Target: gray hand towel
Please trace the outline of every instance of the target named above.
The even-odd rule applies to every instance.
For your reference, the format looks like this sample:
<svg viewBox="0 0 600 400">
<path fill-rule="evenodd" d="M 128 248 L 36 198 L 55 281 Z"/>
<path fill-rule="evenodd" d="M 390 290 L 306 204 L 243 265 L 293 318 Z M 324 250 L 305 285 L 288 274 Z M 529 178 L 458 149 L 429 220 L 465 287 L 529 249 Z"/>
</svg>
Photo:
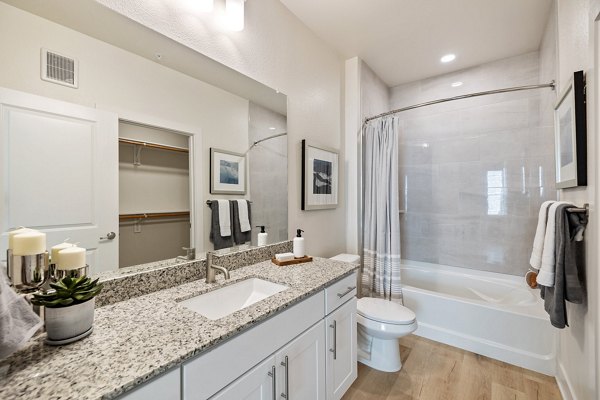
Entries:
<svg viewBox="0 0 600 400">
<path fill-rule="evenodd" d="M 210 241 L 214 244 L 214 249 L 217 250 L 233 246 L 233 236 L 222 237 L 220 234 L 219 213 L 219 206 L 217 201 L 212 201 L 211 206 L 212 217 L 211 220 L 211 228 L 209 236 Z"/>
<path fill-rule="evenodd" d="M 556 214 L 556 239 L 555 254 L 556 266 L 554 287 L 547 287 L 541 286 L 541 295 L 544 300 L 545 309 L 549 314 L 552 325 L 561 329 L 568 325 L 567 311 L 565 301 L 579 304 L 583 302 L 584 296 L 584 278 L 583 269 L 584 265 L 583 242 L 575 240 L 578 233 L 582 231 L 587 223 L 587 217 L 582 213 L 570 213 L 566 210 L 574 205 L 564 204 L 558 207 Z"/>
<path fill-rule="evenodd" d="M 238 201 L 233 200 L 229 202 L 233 211 L 233 222 L 232 226 L 233 230 L 233 237 L 236 244 L 240 245 L 245 243 L 251 241 L 251 230 L 246 232 L 241 232 L 241 227 L 239 215 Z M 252 226 L 251 213 L 251 205 L 248 201 L 248 218 L 250 222 L 250 226 Z"/>
</svg>

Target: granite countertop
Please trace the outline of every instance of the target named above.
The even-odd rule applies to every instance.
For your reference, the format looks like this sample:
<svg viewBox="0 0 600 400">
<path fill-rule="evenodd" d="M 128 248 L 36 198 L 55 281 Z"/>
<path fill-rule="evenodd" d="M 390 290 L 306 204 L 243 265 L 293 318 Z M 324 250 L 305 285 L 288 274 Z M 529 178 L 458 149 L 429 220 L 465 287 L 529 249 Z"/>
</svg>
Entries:
<svg viewBox="0 0 600 400">
<path fill-rule="evenodd" d="M 94 331 L 89 337 L 69 345 L 54 347 L 43 344 L 44 334 L 32 339 L 25 348 L 0 362 L 0 398 L 4 400 L 15 399 L 59 399 L 64 400 L 111 399 L 226 340 L 315 293 L 334 282 L 350 274 L 356 269 L 355 265 L 315 257 L 314 262 L 283 267 L 279 267 L 267 261 L 231 271 L 231 279 L 227 282 L 219 272 L 215 284 L 207 284 L 199 280 L 96 309 Z M 288 289 L 223 318 L 212 321 L 178 304 L 178 301 L 251 277 L 256 277 L 286 285 Z"/>
</svg>

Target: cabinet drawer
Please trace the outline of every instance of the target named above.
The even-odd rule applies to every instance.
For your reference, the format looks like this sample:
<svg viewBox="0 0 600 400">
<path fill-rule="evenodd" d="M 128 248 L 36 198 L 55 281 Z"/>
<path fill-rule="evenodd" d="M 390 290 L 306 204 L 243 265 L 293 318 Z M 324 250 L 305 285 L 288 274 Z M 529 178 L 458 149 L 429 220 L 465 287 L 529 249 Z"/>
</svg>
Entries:
<svg viewBox="0 0 600 400">
<path fill-rule="evenodd" d="M 329 314 L 357 294 L 357 274 L 356 272 L 333 284 L 325 289 L 325 314 Z"/>
<path fill-rule="evenodd" d="M 181 397 L 180 368 L 176 367 L 166 373 L 143 384 L 119 397 L 117 398 L 120 400 L 179 400 Z"/>
</svg>

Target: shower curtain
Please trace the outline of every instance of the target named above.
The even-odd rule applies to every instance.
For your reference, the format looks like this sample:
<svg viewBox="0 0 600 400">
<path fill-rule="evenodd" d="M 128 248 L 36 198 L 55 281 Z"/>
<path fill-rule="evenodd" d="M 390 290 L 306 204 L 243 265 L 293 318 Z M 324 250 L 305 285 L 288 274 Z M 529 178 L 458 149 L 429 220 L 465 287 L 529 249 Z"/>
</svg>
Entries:
<svg viewBox="0 0 600 400">
<path fill-rule="evenodd" d="M 402 300 L 400 269 L 401 258 L 400 249 L 399 189 L 398 154 L 398 138 L 400 120 L 396 117 L 388 117 L 371 121 L 367 124 L 364 134 L 363 141 L 364 151 L 363 155 L 364 209 L 363 232 L 363 253 L 362 294 L 367 296 L 384 298 L 390 300 Z"/>
</svg>

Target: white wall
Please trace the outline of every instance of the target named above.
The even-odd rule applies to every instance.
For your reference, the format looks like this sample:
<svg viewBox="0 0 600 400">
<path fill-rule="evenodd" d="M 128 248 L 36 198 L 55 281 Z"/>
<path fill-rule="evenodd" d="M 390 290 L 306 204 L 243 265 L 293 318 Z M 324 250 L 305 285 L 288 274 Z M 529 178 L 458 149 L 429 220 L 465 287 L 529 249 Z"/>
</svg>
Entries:
<svg viewBox="0 0 600 400">
<path fill-rule="evenodd" d="M 555 4 L 556 10 L 558 73 L 558 94 L 564 88 L 574 71 L 585 70 L 587 82 L 588 170 L 588 186 L 583 188 L 561 190 L 561 199 L 575 202 L 576 204 L 589 203 L 591 208 L 590 219 L 586 233 L 586 255 L 587 303 L 582 305 L 567 303 L 567 310 L 570 326 L 559 333 L 558 373 L 557 379 L 566 399 L 588 400 L 598 398 L 598 317 L 598 275 L 598 226 L 600 219 L 596 208 L 598 167 L 597 118 L 597 71 L 594 67 L 594 50 L 598 48 L 599 43 L 594 44 L 595 32 L 597 28 L 594 21 L 600 10 L 600 2 L 596 0 L 558 0 Z"/>
<path fill-rule="evenodd" d="M 362 188 L 360 172 L 361 168 L 361 132 L 364 119 L 390 110 L 390 91 L 386 85 L 365 62 L 357 57 L 345 61 L 345 130 L 344 137 L 346 153 L 347 204 L 346 217 L 346 252 L 353 254 L 360 254 L 362 222 L 361 217 L 362 199 L 360 195 Z"/>
<path fill-rule="evenodd" d="M 0 3 L 0 51 L 9 56 L 0 65 L 0 86 L 79 104 L 114 111 L 121 117 L 143 123 L 184 131 L 201 130 L 203 135 L 203 151 L 197 172 L 203 175 L 203 187 L 197 200 L 205 221 L 209 220 L 209 208 L 202 204 L 208 198 L 218 197 L 209 194 L 208 166 L 209 162 L 209 147 L 216 147 L 244 153 L 248 146 L 248 100 L 215 87 L 108 44 L 2 3 Z M 77 58 L 80 64 L 80 74 L 79 89 L 73 89 L 40 80 L 40 50 L 41 46 Z M 208 238 L 209 224 L 204 222 L 204 248 L 211 248 Z"/>
</svg>

